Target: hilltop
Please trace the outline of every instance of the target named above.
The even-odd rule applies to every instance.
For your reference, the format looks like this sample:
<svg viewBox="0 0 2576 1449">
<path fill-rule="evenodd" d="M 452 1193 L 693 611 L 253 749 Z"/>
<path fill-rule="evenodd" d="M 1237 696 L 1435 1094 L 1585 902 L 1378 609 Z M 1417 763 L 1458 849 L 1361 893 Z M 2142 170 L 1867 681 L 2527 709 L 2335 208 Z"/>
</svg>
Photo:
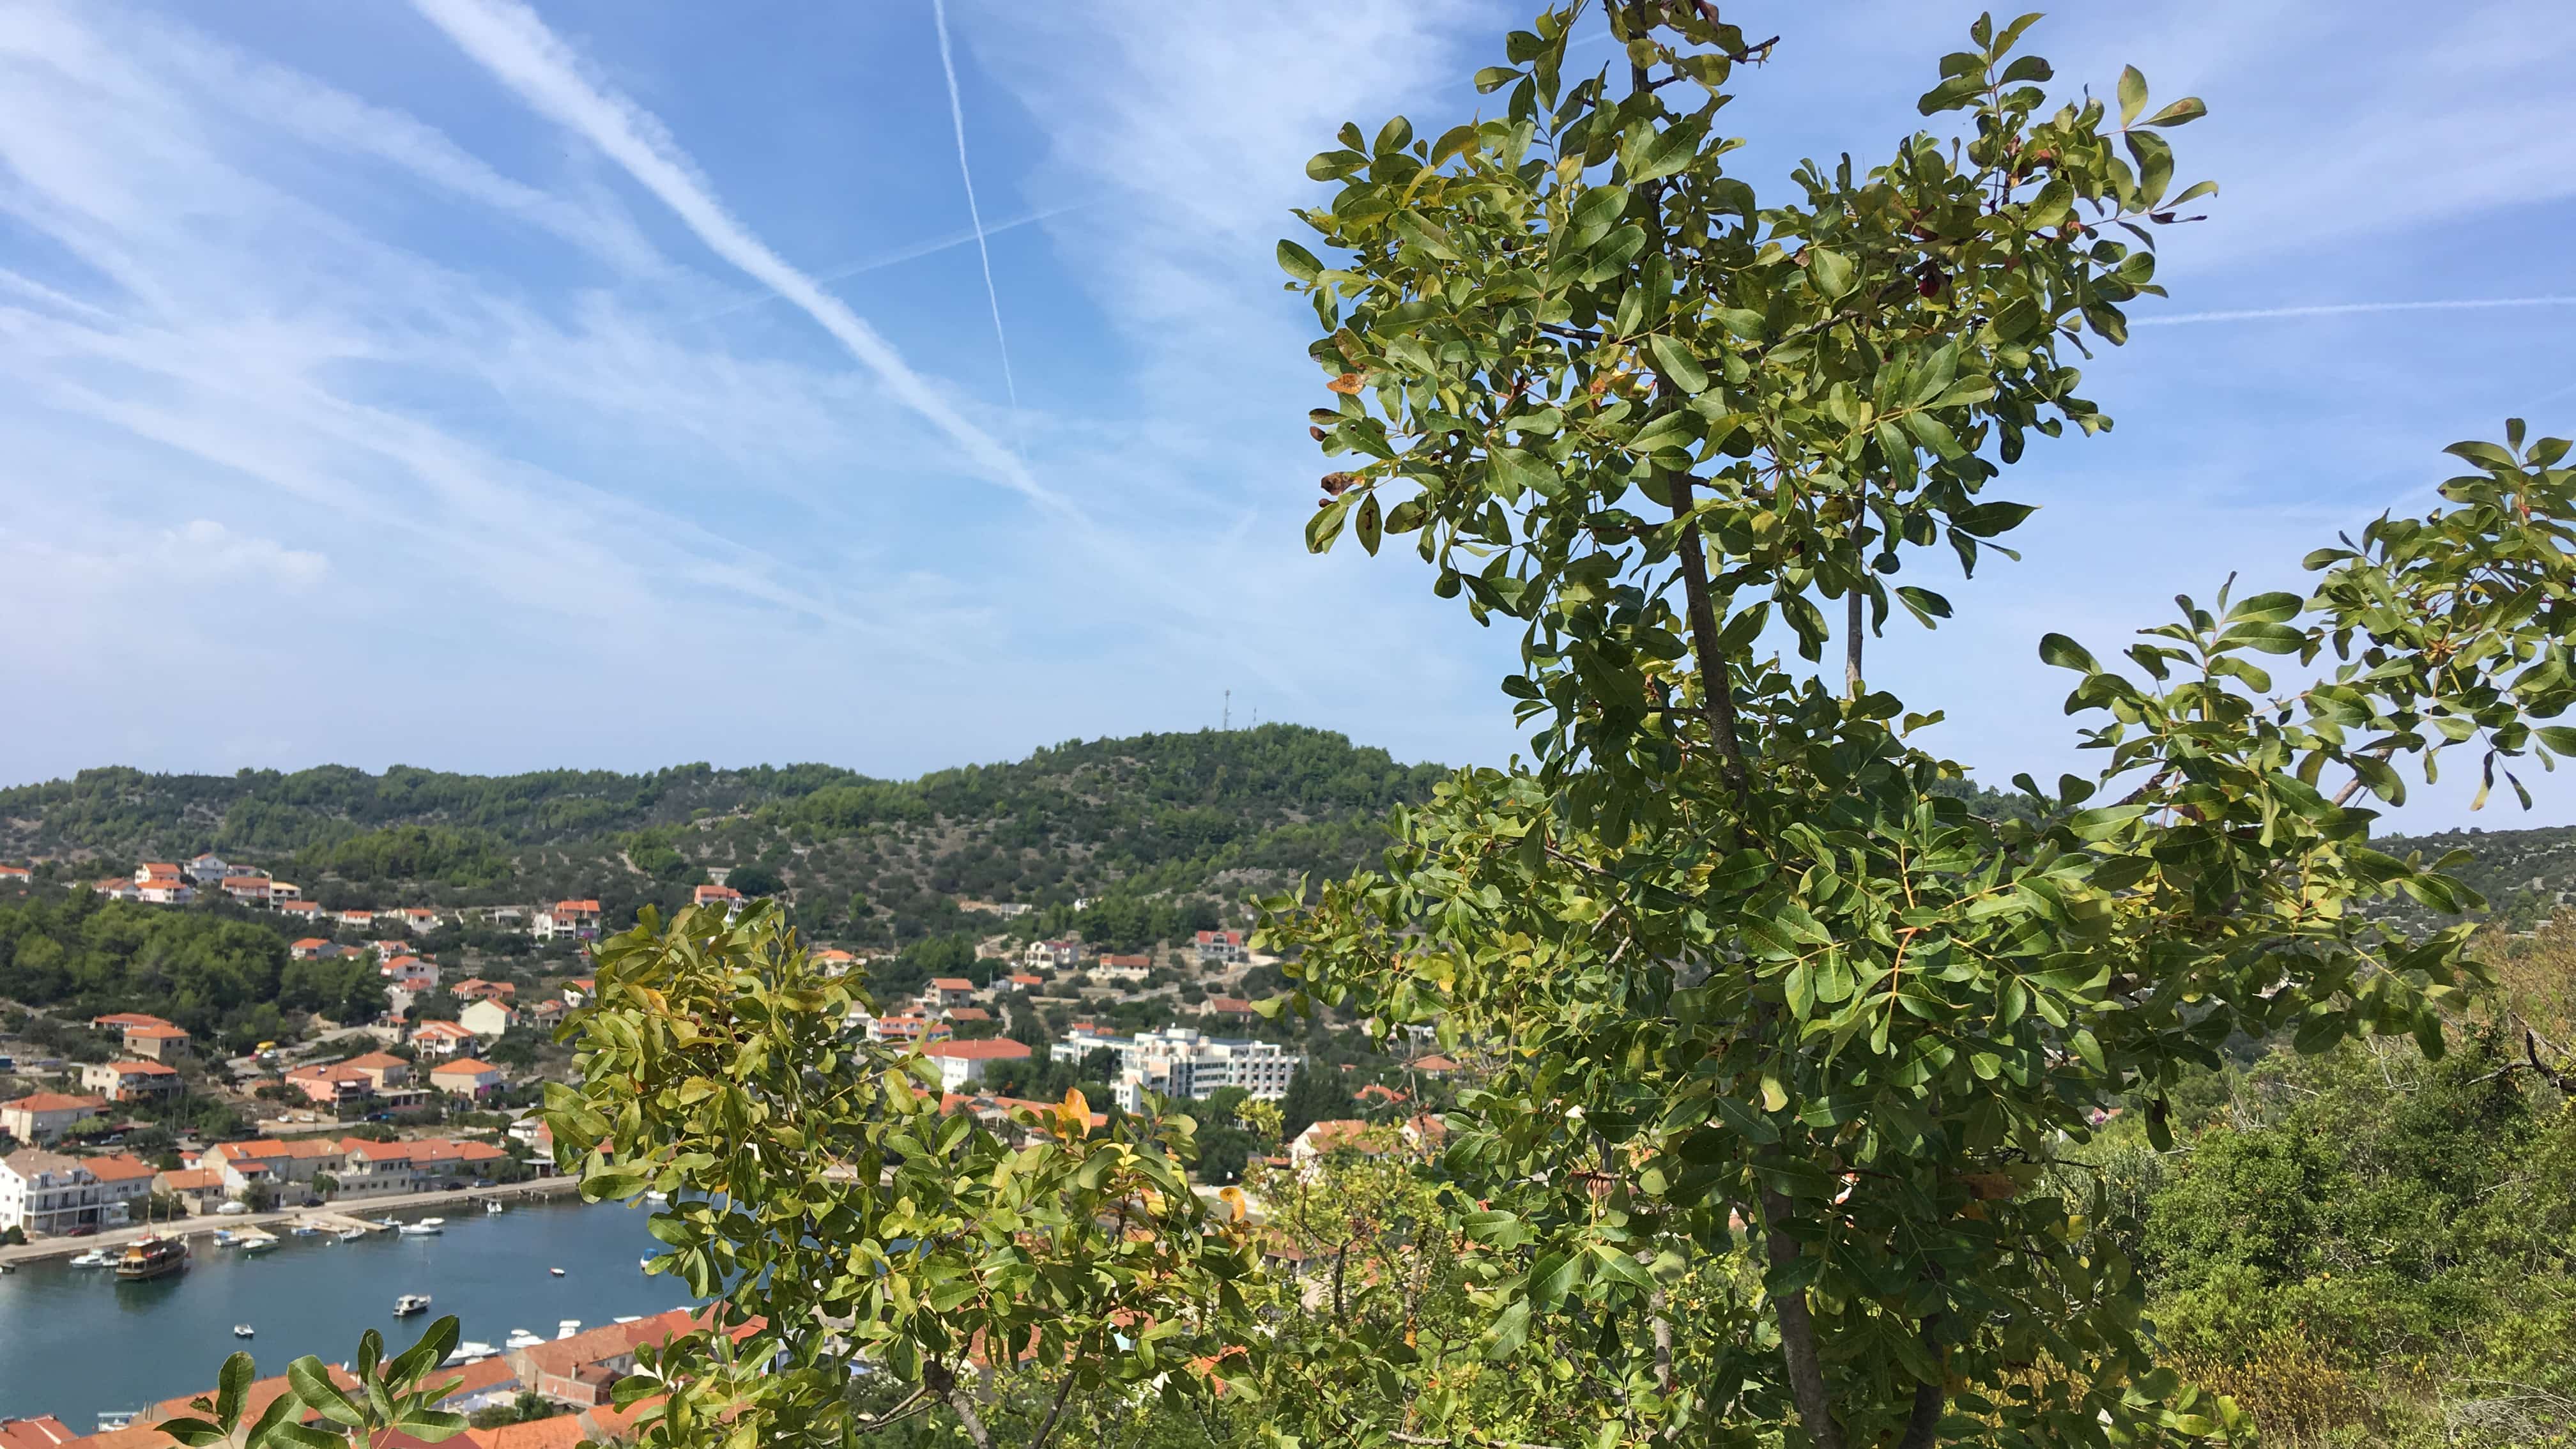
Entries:
<svg viewBox="0 0 2576 1449">
<path fill-rule="evenodd" d="M 377 774 L 340 766 L 216 775 L 154 774 L 121 766 L 81 771 L 74 779 L 0 790 L 0 859 L 58 859 L 65 875 L 125 873 L 139 860 L 185 860 L 203 850 L 256 861 L 328 909 L 479 905 L 596 897 L 613 924 L 649 902 L 672 910 L 699 884 L 721 877 L 756 894 L 785 894 L 808 930 L 866 945 L 992 925 L 993 917 L 961 914 L 961 899 L 1069 908 L 1088 899 L 1152 900 L 1207 920 L 1251 894 L 1311 873 L 1345 872 L 1383 847 L 1380 819 L 1391 806 L 1425 798 L 1446 767 L 1404 763 L 1331 732 L 1275 723 L 1257 728 L 1065 743 L 1009 764 L 970 766 L 894 782 L 823 764 L 720 769 L 701 762 L 642 774 L 565 770 L 485 777 L 397 766 Z"/>
</svg>

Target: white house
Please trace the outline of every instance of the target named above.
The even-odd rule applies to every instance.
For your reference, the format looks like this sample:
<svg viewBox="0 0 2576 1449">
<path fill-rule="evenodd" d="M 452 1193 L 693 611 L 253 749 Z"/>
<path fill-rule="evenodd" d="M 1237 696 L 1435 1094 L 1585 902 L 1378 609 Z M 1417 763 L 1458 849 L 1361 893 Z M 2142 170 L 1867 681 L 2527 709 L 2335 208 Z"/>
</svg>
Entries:
<svg viewBox="0 0 2576 1449">
<path fill-rule="evenodd" d="M 149 1192 L 153 1169 L 130 1158 L 81 1159 L 33 1148 L 24 1148 L 0 1159 L 0 1231 L 15 1227 L 29 1233 L 62 1234 L 124 1222 L 127 1203 Z M 106 1168 L 105 1179 L 91 1168 L 94 1163 Z M 139 1180 L 131 1169 L 141 1167 Z"/>
<path fill-rule="evenodd" d="M 272 903 L 273 882 L 269 877 L 257 875 L 238 875 L 224 878 L 219 883 L 220 888 L 236 901 L 245 905 L 266 906 Z"/>
<path fill-rule="evenodd" d="M 1196 952 L 1200 962 L 1238 963 L 1250 960 L 1243 932 L 1232 931 L 1202 930 L 1196 933 Z"/>
<path fill-rule="evenodd" d="M 391 987 L 418 993 L 436 989 L 441 977 L 441 968 L 435 964 L 410 955 L 399 955 L 379 965 L 380 974 Z"/>
<path fill-rule="evenodd" d="M 472 1002 L 459 1011 L 457 1023 L 477 1038 L 486 1041 L 497 1039 L 518 1023 L 518 1014 L 508 1005 L 498 1000 L 485 999 Z"/>
<path fill-rule="evenodd" d="M 597 899 L 560 901 L 536 914 L 531 927 L 531 934 L 541 940 L 580 939 L 597 939 L 600 934 L 601 910 Z"/>
<path fill-rule="evenodd" d="M 198 855 L 186 863 L 185 872 L 190 879 L 202 884 L 222 882 L 234 874 L 234 868 L 213 853 L 209 852 Z"/>
<path fill-rule="evenodd" d="M 136 888 L 137 898 L 147 903 L 166 904 L 186 904 L 194 898 L 194 888 L 176 877 L 157 877 L 151 880 L 138 882 Z"/>
<path fill-rule="evenodd" d="M 94 1095 L 76 1096 L 50 1092 L 39 1092 L 0 1104 L 0 1130 L 24 1143 L 43 1143 L 53 1139 L 84 1118 L 102 1113 L 108 1105 L 104 1098 Z"/>
<path fill-rule="evenodd" d="M 1032 1058 L 1032 1049 L 1023 1044 L 1003 1037 L 970 1041 L 952 1040 L 935 1041 L 923 1048 L 923 1055 L 939 1064 L 944 1092 L 956 1092 L 982 1080 L 992 1063 L 1003 1061 L 1023 1061 Z"/>
<path fill-rule="evenodd" d="M 443 1059 L 477 1046 L 477 1037 L 472 1030 L 455 1021 L 439 1020 L 421 1023 L 412 1032 L 411 1041 L 417 1053 L 426 1058 Z"/>
</svg>

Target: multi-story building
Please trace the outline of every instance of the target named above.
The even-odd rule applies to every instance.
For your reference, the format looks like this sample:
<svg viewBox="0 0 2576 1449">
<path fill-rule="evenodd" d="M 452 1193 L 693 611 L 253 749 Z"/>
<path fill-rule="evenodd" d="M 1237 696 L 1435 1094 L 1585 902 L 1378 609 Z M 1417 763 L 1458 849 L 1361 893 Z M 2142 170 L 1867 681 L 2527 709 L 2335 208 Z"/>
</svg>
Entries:
<svg viewBox="0 0 2576 1449">
<path fill-rule="evenodd" d="M 487 998 L 470 1002 L 458 1012 L 458 1023 L 483 1041 L 495 1041 L 518 1023 L 518 1014 L 504 1000 Z"/>
<path fill-rule="evenodd" d="M 1242 1038 L 1222 1038 L 1179 1026 L 1141 1033 L 1131 1038 L 1110 1036 L 1079 1022 L 1054 1050 L 1076 1059 L 1103 1048 L 1117 1053 L 1113 1085 L 1119 1105 L 1129 1111 L 1141 1110 L 1146 1093 L 1202 1101 L 1224 1087 L 1240 1087 L 1259 1100 L 1280 1100 L 1305 1057 L 1278 1044 Z"/>
<path fill-rule="evenodd" d="M 379 965 L 379 971 L 389 987 L 418 993 L 434 990 L 439 984 L 442 970 L 436 964 L 411 955 L 397 955 Z"/>
<path fill-rule="evenodd" d="M 211 852 L 201 854 L 187 862 L 184 868 L 185 874 L 192 880 L 202 884 L 210 884 L 224 881 L 235 874 L 235 868 Z"/>
<path fill-rule="evenodd" d="M 95 1095 L 72 1095 L 50 1092 L 39 1092 L 0 1104 L 0 1130 L 22 1143 L 40 1144 L 54 1140 L 82 1119 L 103 1113 L 109 1105 L 105 1098 Z"/>
<path fill-rule="evenodd" d="M 1074 940 L 1041 941 L 1032 942 L 1022 954 L 1022 964 L 1031 971 L 1067 970 L 1079 965 L 1085 956 L 1085 947 L 1082 942 Z"/>
<path fill-rule="evenodd" d="M 179 1094 L 182 1084 L 176 1068 L 154 1061 L 119 1061 L 86 1065 L 82 1068 L 81 1085 L 115 1103 L 160 1099 Z"/>
<path fill-rule="evenodd" d="M 166 1021 L 151 1024 L 130 1026 L 123 1031 L 122 1043 L 125 1050 L 138 1056 L 158 1062 L 168 1062 L 185 1052 L 191 1042 L 191 1033 Z"/>
<path fill-rule="evenodd" d="M 1098 978 L 1114 981 L 1141 982 L 1150 974 L 1153 963 L 1150 954 L 1117 954 L 1103 953 L 1097 960 L 1093 973 Z"/>
<path fill-rule="evenodd" d="M 386 1142 L 371 1142 L 353 1138 L 344 1141 L 339 1165 L 331 1169 L 338 1198 L 378 1196 L 416 1191 L 449 1179 L 486 1178 L 509 1154 L 489 1143 L 432 1138 Z"/>
<path fill-rule="evenodd" d="M 434 1089 L 444 1094 L 462 1096 L 478 1100 L 500 1090 L 506 1080 L 501 1068 L 476 1058 L 460 1057 L 431 1068 L 428 1080 Z"/>
<path fill-rule="evenodd" d="M 107 1223 L 103 1188 L 78 1158 L 33 1148 L 24 1148 L 0 1159 L 0 1232 L 15 1227 L 29 1233 L 62 1234 Z"/>
<path fill-rule="evenodd" d="M 739 912 L 748 902 L 741 891 L 725 885 L 701 884 L 693 888 L 692 905 L 703 908 L 720 906 L 729 917 Z"/>
<path fill-rule="evenodd" d="M 539 940 L 577 939 L 596 940 L 601 932 L 601 909 L 597 899 L 560 901 L 535 915 L 531 928 L 532 934 Z"/>
<path fill-rule="evenodd" d="M 455 1021 L 434 1020 L 421 1023 L 412 1030 L 411 1043 L 420 1057 L 432 1059 L 451 1057 L 462 1051 L 474 1048 L 478 1044 L 474 1032 Z"/>
<path fill-rule="evenodd" d="M 933 1007 L 952 1007 L 966 1004 L 972 1000 L 977 989 L 971 980 L 964 978 L 931 978 L 923 993 L 924 1004 Z"/>
<path fill-rule="evenodd" d="M 1204 963 L 1238 963 L 1250 960 L 1243 932 L 1237 931 L 1203 930 L 1196 933 L 1195 946 L 1198 959 Z"/>
</svg>

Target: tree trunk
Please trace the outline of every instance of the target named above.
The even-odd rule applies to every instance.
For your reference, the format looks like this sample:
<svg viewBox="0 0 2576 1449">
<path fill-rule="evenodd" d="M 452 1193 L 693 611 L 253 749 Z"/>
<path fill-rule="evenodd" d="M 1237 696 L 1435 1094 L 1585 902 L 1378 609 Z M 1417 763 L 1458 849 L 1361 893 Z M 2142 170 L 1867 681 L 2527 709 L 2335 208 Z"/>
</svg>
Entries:
<svg viewBox="0 0 2576 1449">
<path fill-rule="evenodd" d="M 1847 698 L 1856 700 L 1862 692 L 1862 666 L 1864 646 L 1864 596 L 1856 585 L 1847 597 L 1846 688 Z"/>
<path fill-rule="evenodd" d="M 1793 1396 L 1807 1432 L 1819 1449 L 1846 1449 L 1842 1427 L 1832 1413 L 1831 1395 L 1824 1378 L 1806 1293 L 1803 1289 L 1772 1295 Z M 1761 1193 L 1766 1257 L 1775 1271 L 1792 1265 L 1799 1257 L 1799 1247 L 1783 1226 L 1795 1210 L 1788 1196 L 1766 1189 Z"/>
</svg>

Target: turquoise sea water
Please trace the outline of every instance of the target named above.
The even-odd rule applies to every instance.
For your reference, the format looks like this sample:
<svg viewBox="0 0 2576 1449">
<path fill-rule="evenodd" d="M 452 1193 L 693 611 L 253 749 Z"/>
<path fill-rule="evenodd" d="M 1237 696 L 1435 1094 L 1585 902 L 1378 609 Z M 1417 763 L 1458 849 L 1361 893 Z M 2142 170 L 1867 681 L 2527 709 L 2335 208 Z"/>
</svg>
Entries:
<svg viewBox="0 0 2576 1449">
<path fill-rule="evenodd" d="M 421 1238 L 379 1233 L 355 1242 L 285 1236 L 275 1251 L 252 1256 L 196 1238 L 191 1269 L 175 1278 L 120 1284 L 107 1269 L 76 1268 L 60 1261 L 24 1265 L 0 1280 L 0 1418 L 54 1413 L 78 1433 L 92 1430 L 97 1415 L 211 1389 L 223 1359 L 237 1348 L 253 1352 L 262 1376 L 282 1373 L 290 1359 L 310 1352 L 337 1363 L 353 1356 L 360 1333 L 374 1326 L 399 1350 L 442 1313 L 460 1315 L 464 1338 L 499 1346 L 514 1327 L 553 1339 L 563 1318 L 598 1326 L 621 1316 L 657 1313 L 689 1301 L 686 1286 L 668 1277 L 643 1275 L 638 1258 L 666 1249 L 645 1230 L 646 1211 L 611 1205 L 585 1206 L 568 1199 L 515 1202 L 497 1216 L 468 1205 L 395 1214 L 410 1221 L 433 1211 L 446 1219 L 442 1235 Z M 397 1321 L 390 1309 L 405 1292 L 433 1295 L 430 1313 Z M 256 1329 L 253 1340 L 233 1337 L 237 1322 Z"/>
</svg>

